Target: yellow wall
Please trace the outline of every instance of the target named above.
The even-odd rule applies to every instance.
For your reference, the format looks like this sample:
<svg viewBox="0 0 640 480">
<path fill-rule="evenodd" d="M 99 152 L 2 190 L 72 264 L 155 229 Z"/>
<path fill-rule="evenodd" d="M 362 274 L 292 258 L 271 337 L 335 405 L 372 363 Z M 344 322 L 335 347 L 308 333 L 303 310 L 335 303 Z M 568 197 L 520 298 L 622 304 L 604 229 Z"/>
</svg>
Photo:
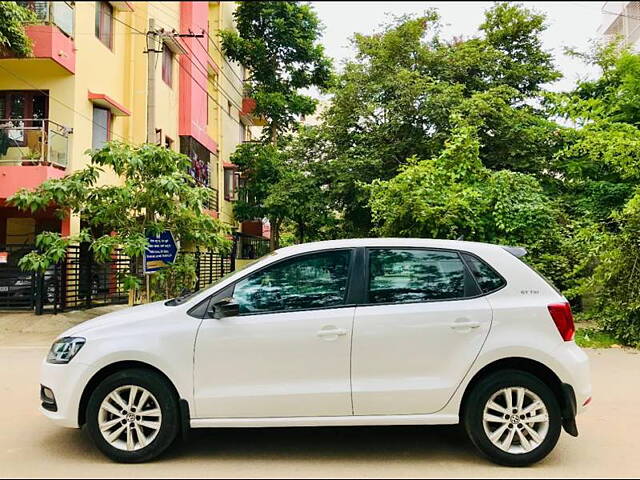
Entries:
<svg viewBox="0 0 640 480">
<path fill-rule="evenodd" d="M 132 2 L 134 12 L 114 10 L 113 33 L 113 49 L 108 48 L 95 35 L 95 2 L 75 2 L 74 40 L 76 52 L 75 74 L 68 73 L 49 59 L 1 59 L 2 65 L 25 80 L 19 80 L 10 75 L 0 74 L 0 90 L 27 90 L 40 89 L 49 91 L 49 119 L 74 129 L 69 138 L 68 172 L 75 171 L 87 165 L 89 158 L 84 152 L 91 148 L 93 105 L 88 98 L 88 92 L 105 94 L 132 112 L 130 116 L 114 116 L 112 123 L 112 139 L 138 144 L 146 142 L 147 72 L 146 36 L 142 33 L 147 31 L 150 16 L 155 19 L 157 28 L 180 31 L 180 2 Z M 228 162 L 240 139 L 239 125 L 243 86 L 241 67 L 225 60 L 219 51 L 221 47 L 217 33 L 220 28 L 234 29 L 233 12 L 236 7 L 234 2 L 209 2 L 210 35 L 216 46 L 210 45 L 209 51 L 221 70 L 220 74 L 209 77 L 209 92 L 218 102 L 210 101 L 208 133 L 219 146 L 218 158 L 212 155 L 213 180 L 218 183 L 220 219 L 233 226 L 232 203 L 224 200 L 224 185 L 223 164 Z M 178 64 L 178 54 L 174 56 L 172 87 L 167 86 L 162 79 L 162 54 L 156 54 L 156 110 L 155 119 L 156 127 L 162 129 L 163 138 L 168 135 L 174 142 L 174 149 L 179 151 L 178 121 L 180 68 Z M 118 184 L 121 180 L 112 172 L 105 172 L 99 181 L 103 184 Z M 79 219 L 73 215 L 71 233 L 79 231 Z M 227 107 L 229 99 L 232 103 L 230 114 Z"/>
</svg>

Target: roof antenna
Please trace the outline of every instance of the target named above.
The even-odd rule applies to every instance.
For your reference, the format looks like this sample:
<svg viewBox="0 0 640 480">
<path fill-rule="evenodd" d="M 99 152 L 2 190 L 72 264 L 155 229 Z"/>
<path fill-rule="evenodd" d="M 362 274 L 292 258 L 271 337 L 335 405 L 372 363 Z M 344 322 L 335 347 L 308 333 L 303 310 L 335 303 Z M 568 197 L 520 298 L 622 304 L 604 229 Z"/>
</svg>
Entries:
<svg viewBox="0 0 640 480">
<path fill-rule="evenodd" d="M 460 235 L 456 240 L 457 241 L 463 241 L 464 239 L 464 234 Z"/>
</svg>

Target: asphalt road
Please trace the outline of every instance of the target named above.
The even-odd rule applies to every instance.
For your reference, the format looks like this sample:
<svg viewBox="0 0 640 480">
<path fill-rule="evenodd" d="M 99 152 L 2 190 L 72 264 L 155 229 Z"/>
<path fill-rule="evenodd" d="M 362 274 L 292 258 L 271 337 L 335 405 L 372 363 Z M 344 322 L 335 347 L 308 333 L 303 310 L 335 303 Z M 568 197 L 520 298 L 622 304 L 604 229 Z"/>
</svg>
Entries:
<svg viewBox="0 0 640 480">
<path fill-rule="evenodd" d="M 594 388 L 594 400 L 588 411 L 577 420 L 581 436 L 573 438 L 563 433 L 556 449 L 542 462 L 532 467 L 521 469 L 498 467 L 479 457 L 460 427 L 382 427 L 195 430 L 188 442 L 179 444 L 156 462 L 137 465 L 122 465 L 111 462 L 95 449 L 84 431 L 56 427 L 38 413 L 38 367 L 46 351 L 46 346 L 8 345 L 4 342 L 0 346 L 0 477 L 176 477 L 458 477 L 632 477 L 640 474 L 640 418 L 638 404 L 640 396 L 640 353 L 618 349 L 590 351 Z"/>
</svg>

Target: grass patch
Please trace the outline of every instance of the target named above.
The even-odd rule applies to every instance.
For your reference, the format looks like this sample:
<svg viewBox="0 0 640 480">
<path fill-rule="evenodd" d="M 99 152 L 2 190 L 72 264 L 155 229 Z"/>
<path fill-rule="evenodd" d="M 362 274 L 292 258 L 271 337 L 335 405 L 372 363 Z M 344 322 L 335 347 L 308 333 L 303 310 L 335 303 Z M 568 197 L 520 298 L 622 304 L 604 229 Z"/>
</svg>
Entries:
<svg viewBox="0 0 640 480">
<path fill-rule="evenodd" d="M 614 345 L 619 345 L 616 339 L 610 335 L 594 328 L 578 328 L 575 335 L 576 344 L 581 347 L 590 348 L 609 348 Z"/>
</svg>

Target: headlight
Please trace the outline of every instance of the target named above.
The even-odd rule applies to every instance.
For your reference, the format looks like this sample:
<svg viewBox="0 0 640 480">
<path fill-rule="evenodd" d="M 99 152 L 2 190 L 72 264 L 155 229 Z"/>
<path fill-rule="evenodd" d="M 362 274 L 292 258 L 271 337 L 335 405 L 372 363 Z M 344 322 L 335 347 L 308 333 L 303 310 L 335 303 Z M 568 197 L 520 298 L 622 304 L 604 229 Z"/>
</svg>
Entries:
<svg viewBox="0 0 640 480">
<path fill-rule="evenodd" d="M 47 357 L 47 362 L 54 364 L 65 364 L 69 363 L 82 347 L 85 343 L 85 338 L 79 337 L 65 337 L 55 341 L 52 345 Z"/>
</svg>

